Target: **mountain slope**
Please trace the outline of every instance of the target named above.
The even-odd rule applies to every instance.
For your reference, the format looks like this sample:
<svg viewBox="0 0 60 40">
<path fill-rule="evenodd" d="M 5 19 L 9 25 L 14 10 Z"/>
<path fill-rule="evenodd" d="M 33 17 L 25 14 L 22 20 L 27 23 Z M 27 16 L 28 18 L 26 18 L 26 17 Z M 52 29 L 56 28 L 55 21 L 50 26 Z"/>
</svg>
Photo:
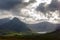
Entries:
<svg viewBox="0 0 60 40">
<path fill-rule="evenodd" d="M 29 24 L 28 26 L 32 31 L 39 32 L 50 32 L 56 30 L 57 25 L 52 23 L 46 22 L 40 22 L 42 23 L 34 24 Z"/>
<path fill-rule="evenodd" d="M 11 18 L 2 18 L 4 19 L 0 19 L 0 25 L 1 25 L 11 20 L 9 19 Z"/>
<path fill-rule="evenodd" d="M 26 24 L 22 22 L 17 18 L 16 17 L 14 18 L 10 21 L 1 25 L 0 26 L 0 30 L 12 31 L 21 32 L 26 32 L 31 30 L 26 26 Z"/>
</svg>

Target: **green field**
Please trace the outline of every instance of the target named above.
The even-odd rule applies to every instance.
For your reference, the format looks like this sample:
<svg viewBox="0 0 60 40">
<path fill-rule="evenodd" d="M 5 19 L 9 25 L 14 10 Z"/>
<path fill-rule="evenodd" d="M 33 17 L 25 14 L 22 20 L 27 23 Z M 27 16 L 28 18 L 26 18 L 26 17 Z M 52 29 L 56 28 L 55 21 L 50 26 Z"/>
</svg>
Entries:
<svg viewBox="0 0 60 40">
<path fill-rule="evenodd" d="M 18 34 L 18 36 L 16 32 L 16 34 L 12 33 L 15 35 L 11 36 L 11 34 L 7 36 L 0 36 L 0 40 L 60 40 L 60 32 L 51 32 L 53 33 L 41 34 L 36 34 L 32 33 L 31 35 L 31 33 L 25 34 L 27 33 Z M 22 35 L 23 34 L 25 35 Z"/>
</svg>

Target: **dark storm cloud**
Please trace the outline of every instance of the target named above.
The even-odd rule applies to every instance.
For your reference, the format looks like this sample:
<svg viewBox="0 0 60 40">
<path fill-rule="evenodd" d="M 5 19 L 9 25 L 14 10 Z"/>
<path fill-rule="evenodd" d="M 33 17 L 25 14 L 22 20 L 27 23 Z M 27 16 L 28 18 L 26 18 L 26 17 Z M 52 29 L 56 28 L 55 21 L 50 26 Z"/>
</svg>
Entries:
<svg viewBox="0 0 60 40">
<path fill-rule="evenodd" d="M 24 2 L 24 0 L 0 0 L 0 13 L 1 11 L 0 15 L 5 15 L 4 11 L 5 13 L 6 11 L 6 15 L 9 11 L 9 14 L 12 14 L 14 16 L 20 16 L 20 13 L 22 12 L 20 12 L 22 8 L 23 8 L 30 4 L 31 3 L 35 2 L 35 0 L 31 0 L 28 2 Z"/>
<path fill-rule="evenodd" d="M 45 12 L 46 12 L 45 7 L 44 8 L 45 3 L 41 3 L 37 8 L 36 10 L 38 11 Z"/>
<path fill-rule="evenodd" d="M 25 0 L 0 0 L 0 9 L 7 10 L 14 8 L 17 4 L 23 4 L 22 2 Z M 32 2 L 34 2 L 34 0 L 30 0 L 30 2 L 28 3 L 24 3 L 23 7 L 24 6 Z"/>
<path fill-rule="evenodd" d="M 51 12 L 52 11 L 58 10 L 58 1 L 56 0 L 52 0 L 51 4 L 48 6 L 48 8 Z"/>
<path fill-rule="evenodd" d="M 41 3 L 36 9 L 36 10 L 44 13 L 48 11 L 52 11 L 53 12 L 59 9 L 58 4 L 59 6 L 59 4 L 58 0 L 52 0 L 52 2 L 46 6 L 45 5 L 44 7 L 45 3 Z"/>
<path fill-rule="evenodd" d="M 20 0 L 0 0 L 0 10 L 7 10 L 11 9 L 19 3 L 23 2 Z"/>
<path fill-rule="evenodd" d="M 28 2 L 24 2 L 24 0 L 22 0 L 22 3 L 17 5 L 15 6 L 17 7 L 13 7 L 15 8 L 10 11 L 14 12 L 12 14 L 16 16 L 21 16 L 22 13 L 20 12 L 22 8 L 23 9 L 24 8 L 31 3 L 35 2 L 35 0 L 31 0 Z"/>
</svg>

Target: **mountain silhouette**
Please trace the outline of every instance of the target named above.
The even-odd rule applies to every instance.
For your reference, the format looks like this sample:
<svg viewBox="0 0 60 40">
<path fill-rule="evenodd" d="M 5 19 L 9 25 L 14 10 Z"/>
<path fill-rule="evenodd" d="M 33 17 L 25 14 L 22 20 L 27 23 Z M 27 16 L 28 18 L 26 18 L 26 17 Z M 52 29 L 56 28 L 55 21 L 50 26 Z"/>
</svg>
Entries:
<svg viewBox="0 0 60 40">
<path fill-rule="evenodd" d="M 1 25 L 11 20 L 9 19 L 11 18 L 3 18 L 1 19 L 0 20 L 0 25 Z"/>
<path fill-rule="evenodd" d="M 33 24 L 29 24 L 28 26 L 32 31 L 39 32 L 48 32 L 55 31 L 57 26 L 55 26 L 57 25 L 52 23 L 46 22 L 40 22 L 42 23 Z"/>
<path fill-rule="evenodd" d="M 33 31 L 34 32 L 47 32 L 56 31 L 54 30 L 58 29 L 59 25 L 57 28 L 57 25 L 52 23 L 47 22 L 43 22 L 35 24 L 25 24 L 24 22 L 20 21 L 20 19 L 15 17 L 11 20 L 7 21 L 7 22 L 2 24 L 1 26 L 0 24 L 0 30 L 9 31 L 10 31 L 23 32 Z"/>
<path fill-rule="evenodd" d="M 60 24 L 57 24 L 56 31 L 55 29 L 56 32 L 60 32 Z"/>
<path fill-rule="evenodd" d="M 11 20 L 1 25 L 0 26 L 0 30 L 12 31 L 21 32 L 26 32 L 31 30 L 26 26 L 26 24 L 21 21 L 17 18 L 16 17 Z"/>
</svg>

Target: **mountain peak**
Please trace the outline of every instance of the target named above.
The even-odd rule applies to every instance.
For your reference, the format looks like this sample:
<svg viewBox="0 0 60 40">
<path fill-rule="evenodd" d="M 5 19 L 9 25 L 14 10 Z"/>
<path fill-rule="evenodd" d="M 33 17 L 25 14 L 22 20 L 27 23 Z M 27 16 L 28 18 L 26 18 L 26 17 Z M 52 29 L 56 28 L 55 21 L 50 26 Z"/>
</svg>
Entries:
<svg viewBox="0 0 60 40">
<path fill-rule="evenodd" d="M 19 20 L 19 18 L 15 17 L 14 16 L 13 20 Z"/>
<path fill-rule="evenodd" d="M 20 32 L 27 32 L 31 30 L 26 26 L 26 24 L 25 23 L 19 20 L 19 18 L 15 17 L 10 21 L 9 22 L 2 24 L 4 25 L 0 25 L 0 29 L 5 30 L 13 31 Z"/>
<path fill-rule="evenodd" d="M 19 22 L 24 23 L 18 19 L 20 18 L 15 17 L 10 21 L 14 22 L 21 23 Z"/>
</svg>

